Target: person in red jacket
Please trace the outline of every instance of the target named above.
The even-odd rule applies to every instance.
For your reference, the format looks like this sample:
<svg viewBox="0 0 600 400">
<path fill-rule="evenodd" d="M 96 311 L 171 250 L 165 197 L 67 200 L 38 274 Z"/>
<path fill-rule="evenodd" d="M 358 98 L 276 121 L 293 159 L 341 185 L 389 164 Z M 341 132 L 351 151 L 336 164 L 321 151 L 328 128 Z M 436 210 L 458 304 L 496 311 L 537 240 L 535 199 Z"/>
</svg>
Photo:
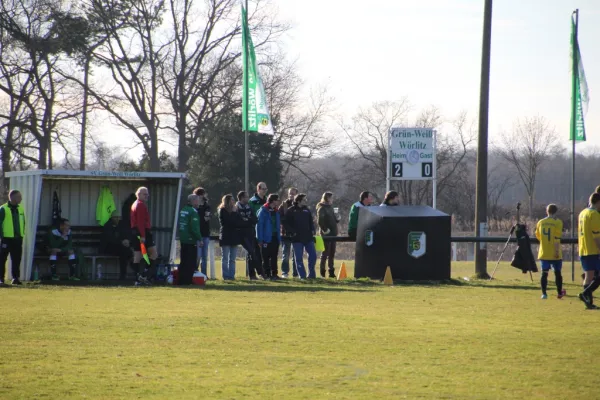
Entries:
<svg viewBox="0 0 600 400">
<path fill-rule="evenodd" d="M 138 281 L 145 284 L 149 283 L 148 278 L 148 273 L 150 269 L 150 265 L 144 262 L 144 268 L 140 274 L 140 263 L 142 259 L 141 247 L 141 243 L 145 244 L 149 258 L 151 263 L 157 259 L 157 252 L 151 231 L 151 226 L 150 215 L 146 203 L 149 197 L 149 193 L 147 187 L 139 187 L 136 192 L 137 200 L 131 205 L 130 223 L 133 235 L 134 253 L 133 268 L 138 274 Z"/>
</svg>

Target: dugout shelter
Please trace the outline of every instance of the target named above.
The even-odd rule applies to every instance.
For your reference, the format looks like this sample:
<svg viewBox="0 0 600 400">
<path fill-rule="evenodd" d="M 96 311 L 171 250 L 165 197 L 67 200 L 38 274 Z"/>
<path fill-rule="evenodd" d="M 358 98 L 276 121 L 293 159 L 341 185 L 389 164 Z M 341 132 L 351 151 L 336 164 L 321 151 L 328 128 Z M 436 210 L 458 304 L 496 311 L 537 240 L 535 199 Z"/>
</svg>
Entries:
<svg viewBox="0 0 600 400">
<path fill-rule="evenodd" d="M 10 182 L 10 189 L 20 190 L 23 197 L 23 205 L 26 215 L 26 232 L 23 245 L 23 256 L 20 280 L 30 280 L 34 263 L 42 263 L 48 258 L 39 250 L 52 225 L 54 192 L 60 203 L 61 217 L 69 219 L 72 227 L 74 247 L 80 250 L 87 266 L 83 279 L 96 278 L 96 262 L 103 256 L 98 250 L 101 227 L 96 219 L 97 202 L 102 189 L 108 187 L 112 193 L 117 210 L 120 211 L 125 200 L 141 186 L 147 187 L 150 194 L 148 205 L 150 211 L 153 235 L 159 255 L 175 260 L 177 223 L 182 187 L 185 174 L 181 173 L 101 171 L 49 170 L 31 170 L 5 173 Z"/>
</svg>

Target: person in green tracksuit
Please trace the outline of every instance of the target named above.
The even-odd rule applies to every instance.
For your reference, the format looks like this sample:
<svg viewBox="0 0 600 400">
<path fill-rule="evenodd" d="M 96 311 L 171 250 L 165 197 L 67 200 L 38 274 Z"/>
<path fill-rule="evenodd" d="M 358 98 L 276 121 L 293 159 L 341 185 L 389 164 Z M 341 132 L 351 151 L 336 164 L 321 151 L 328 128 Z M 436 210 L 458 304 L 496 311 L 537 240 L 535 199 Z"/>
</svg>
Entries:
<svg viewBox="0 0 600 400">
<path fill-rule="evenodd" d="M 267 195 L 268 189 L 267 184 L 263 182 L 259 182 L 256 188 L 257 190 L 253 197 L 249 200 L 248 204 L 251 208 L 254 215 L 258 217 L 258 213 L 267 201 Z M 257 261 L 259 265 L 262 265 L 262 250 L 258 244 L 255 240 L 255 247 L 254 252 L 256 255 Z"/>
<path fill-rule="evenodd" d="M 197 209 L 199 208 L 200 198 L 198 195 L 192 194 L 188 196 L 188 204 L 179 212 L 179 237 L 181 248 L 181 252 L 178 282 L 179 285 L 191 285 L 194 272 L 197 267 L 197 246 L 203 246 L 202 236 L 200 230 L 200 221 Z"/>
<path fill-rule="evenodd" d="M 49 235 L 50 259 L 50 264 L 52 279 L 56 281 L 60 280 L 56 272 L 58 255 L 68 255 L 69 273 L 69 280 L 79 281 L 80 279 L 76 276 L 77 260 L 73 247 L 72 240 L 71 225 L 69 220 L 65 218 L 60 218 L 60 225 L 58 229 L 53 229 Z"/>
<path fill-rule="evenodd" d="M 371 193 L 367 191 L 365 191 L 360 194 L 360 201 L 352 205 L 349 216 L 348 231 L 348 235 L 354 240 L 356 240 L 357 229 L 359 212 L 360 208 L 370 206 L 373 201 L 373 197 Z"/>
</svg>

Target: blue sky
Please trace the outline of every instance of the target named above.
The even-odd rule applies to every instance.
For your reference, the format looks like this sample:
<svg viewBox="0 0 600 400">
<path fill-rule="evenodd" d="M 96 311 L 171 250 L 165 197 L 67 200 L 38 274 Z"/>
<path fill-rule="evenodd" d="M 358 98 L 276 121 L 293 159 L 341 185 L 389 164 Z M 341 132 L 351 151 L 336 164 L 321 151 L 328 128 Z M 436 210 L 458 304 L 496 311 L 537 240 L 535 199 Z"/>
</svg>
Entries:
<svg viewBox="0 0 600 400">
<path fill-rule="evenodd" d="M 368 2 L 355 0 L 281 0 L 273 2 L 278 6 L 280 15 L 293 25 L 286 37 L 286 49 L 291 56 L 297 58 L 300 74 L 309 86 L 328 83 L 340 113 L 350 115 L 360 106 L 367 106 L 374 101 L 398 99 L 407 96 L 418 110 L 432 104 L 437 106 L 448 119 L 465 109 L 475 118 L 478 110 L 484 0 L 372 0 Z M 586 118 L 587 143 L 578 146 L 584 151 L 600 145 L 600 48 L 595 41 L 600 35 L 600 0 L 501 0 L 496 0 L 493 9 L 490 103 L 490 133 L 492 137 L 511 128 L 515 118 L 537 115 L 545 116 L 565 138 L 565 146 L 569 146 L 568 137 L 570 110 L 570 63 L 569 59 L 570 15 L 576 8 L 580 9 L 579 40 L 590 93 L 589 109 Z"/>
</svg>

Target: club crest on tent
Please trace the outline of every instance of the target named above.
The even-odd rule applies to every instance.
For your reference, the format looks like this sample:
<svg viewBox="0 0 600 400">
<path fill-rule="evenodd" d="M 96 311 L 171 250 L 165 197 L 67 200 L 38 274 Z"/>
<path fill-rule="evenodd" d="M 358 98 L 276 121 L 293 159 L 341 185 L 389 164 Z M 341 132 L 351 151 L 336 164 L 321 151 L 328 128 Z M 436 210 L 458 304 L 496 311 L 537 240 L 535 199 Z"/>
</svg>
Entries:
<svg viewBox="0 0 600 400">
<path fill-rule="evenodd" d="M 408 235 L 408 254 L 414 258 L 418 258 L 422 256 L 426 253 L 426 234 L 423 232 L 410 232 Z"/>
<path fill-rule="evenodd" d="M 373 245 L 374 241 L 374 236 L 373 231 L 369 230 L 368 229 L 365 233 L 365 243 L 368 247 L 369 246 Z"/>
</svg>

